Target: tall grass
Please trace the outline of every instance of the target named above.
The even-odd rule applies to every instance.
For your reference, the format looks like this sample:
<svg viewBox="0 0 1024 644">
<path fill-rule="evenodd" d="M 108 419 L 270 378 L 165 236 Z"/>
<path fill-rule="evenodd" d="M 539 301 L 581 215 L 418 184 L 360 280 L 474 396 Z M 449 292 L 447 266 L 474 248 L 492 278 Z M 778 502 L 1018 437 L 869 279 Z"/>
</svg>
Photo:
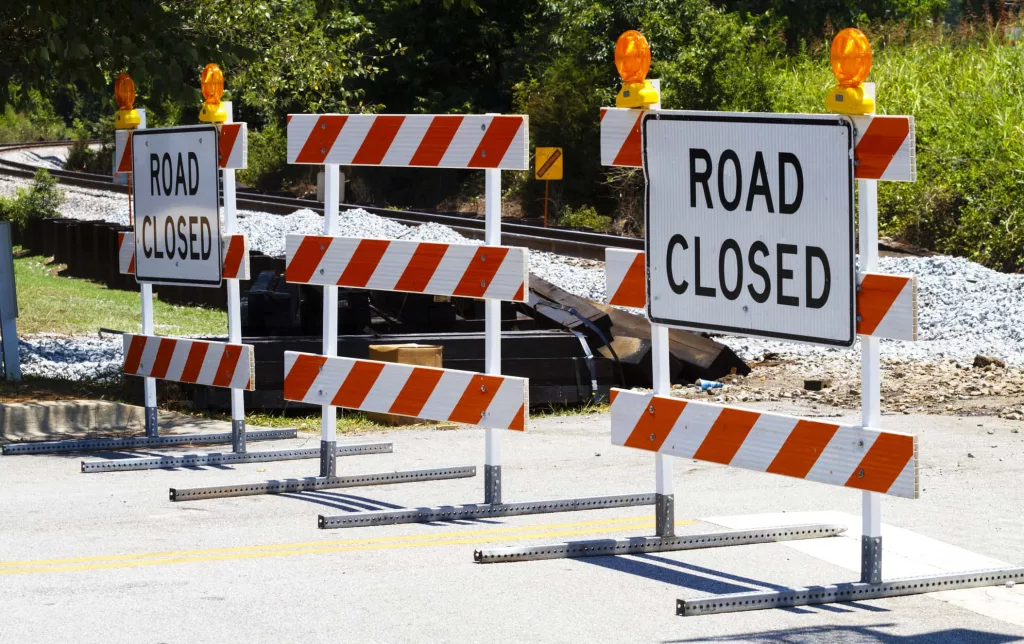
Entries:
<svg viewBox="0 0 1024 644">
<path fill-rule="evenodd" d="M 934 26 L 909 31 L 897 25 L 872 31 L 874 60 L 870 78 L 876 83 L 878 113 L 914 115 L 916 124 L 918 182 L 907 184 L 883 182 L 878 190 L 882 233 L 945 253 L 961 255 L 1000 270 L 1017 271 L 1024 269 L 1024 72 L 1024 44 L 1012 45 L 1006 35 L 1023 21 L 1017 18 L 997 25 L 987 20 L 963 23 L 957 28 Z M 833 83 L 825 47 L 820 45 L 802 55 L 776 61 L 773 110 L 784 111 L 821 112 L 825 92 Z"/>
</svg>

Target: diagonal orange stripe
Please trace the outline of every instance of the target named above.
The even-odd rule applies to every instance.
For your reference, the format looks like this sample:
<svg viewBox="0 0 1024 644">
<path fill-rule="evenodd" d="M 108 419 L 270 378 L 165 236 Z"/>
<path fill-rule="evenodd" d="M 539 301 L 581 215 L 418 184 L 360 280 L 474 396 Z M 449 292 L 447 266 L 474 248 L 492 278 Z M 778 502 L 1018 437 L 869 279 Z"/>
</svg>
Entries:
<svg viewBox="0 0 1024 644">
<path fill-rule="evenodd" d="M 225 347 L 213 379 L 212 385 L 220 387 L 229 387 L 242 352 L 242 347 L 238 345 L 227 345 Z"/>
<path fill-rule="evenodd" d="M 525 431 L 525 404 L 520 406 L 520 408 L 515 416 L 509 425 L 508 429 L 516 431 Z"/>
<path fill-rule="evenodd" d="M 419 417 L 423 407 L 435 389 L 443 374 L 443 370 L 433 368 L 415 367 L 390 408 L 389 413 L 415 417 Z"/>
<path fill-rule="evenodd" d="M 888 433 L 880 433 L 845 485 L 854 488 L 882 493 L 886 493 L 910 460 L 914 457 L 914 436 Z M 859 474 L 863 470 L 863 477 Z"/>
<path fill-rule="evenodd" d="M 409 163 L 410 166 L 419 166 L 434 167 L 439 165 L 464 119 L 462 115 L 440 115 L 434 117 Z"/>
<path fill-rule="evenodd" d="M 405 116 L 395 115 L 380 115 L 375 117 L 359 149 L 351 161 L 351 165 L 379 165 L 388 151 L 394 139 L 398 133 L 405 119 Z"/>
<path fill-rule="evenodd" d="M 724 407 L 693 457 L 694 459 L 723 464 L 729 464 L 743 443 L 751 429 L 760 417 L 761 413 L 734 408 Z"/>
<path fill-rule="evenodd" d="M 449 416 L 449 421 L 473 424 L 479 424 L 483 415 L 505 379 L 501 377 L 481 374 L 474 374 L 453 410 Z"/>
<path fill-rule="evenodd" d="M 800 419 L 797 423 L 767 469 L 767 473 L 804 478 L 813 466 L 838 429 L 838 425 Z"/>
<path fill-rule="evenodd" d="M 857 325 L 857 334 L 872 335 L 904 288 L 910 280 L 904 277 L 880 274 L 869 273 L 864 275 L 860 285 L 860 291 L 857 295 L 857 313 L 860 319 Z"/>
<path fill-rule="evenodd" d="M 168 368 L 176 345 L 176 340 L 168 338 L 160 338 L 156 356 L 149 375 L 154 378 L 163 379 L 166 377 Z"/>
<path fill-rule="evenodd" d="M 520 284 L 520 285 L 512 299 L 512 301 L 526 301 L 525 294 L 525 284 Z"/>
<path fill-rule="evenodd" d="M 637 110 L 637 117 L 633 126 L 630 130 L 614 160 L 612 165 L 621 166 L 642 166 L 641 143 L 641 135 L 640 128 L 643 111 Z"/>
<path fill-rule="evenodd" d="M 423 292 L 448 249 L 450 245 L 441 243 L 421 242 L 417 246 L 405 269 L 393 290 L 408 292 Z"/>
<path fill-rule="evenodd" d="M 347 120 L 347 115 L 324 115 L 319 117 L 302 148 L 296 157 L 295 163 L 323 164 L 325 160 Z"/>
<path fill-rule="evenodd" d="M 470 168 L 498 168 L 518 131 L 523 125 L 524 118 L 518 116 L 497 116 L 493 117 L 476 150 L 466 166 Z"/>
<path fill-rule="evenodd" d="M 470 263 L 452 294 L 456 296 L 473 297 L 479 298 L 483 297 L 508 252 L 508 248 L 479 246 L 476 250 Z"/>
<path fill-rule="evenodd" d="M 618 288 L 609 302 L 610 304 L 638 308 L 643 308 L 646 304 L 646 284 L 645 253 L 638 253 L 631 264 Z"/>
<path fill-rule="evenodd" d="M 325 356 L 306 354 L 298 354 L 290 370 L 285 374 L 283 396 L 286 400 L 302 401 L 305 397 L 327 360 Z"/>
<path fill-rule="evenodd" d="M 337 281 L 337 285 L 358 288 L 364 288 L 379 264 L 390 243 L 388 240 L 362 239 L 358 244 L 342 274 Z"/>
<path fill-rule="evenodd" d="M 232 235 L 228 237 L 228 245 L 224 260 L 223 277 L 229 279 L 235 279 L 239 275 L 244 254 L 244 236 L 240 235 Z"/>
<path fill-rule="evenodd" d="M 648 402 L 648 406 L 641 415 L 623 445 L 629 447 L 658 452 L 687 404 L 685 401 L 667 398 L 653 397 Z"/>
<path fill-rule="evenodd" d="M 331 405 L 356 409 L 360 409 L 366 397 L 384 368 L 386 364 L 381 362 L 356 360 L 354 364 L 332 400 Z"/>
<path fill-rule="evenodd" d="M 605 115 L 608 110 L 608 108 L 606 108 L 602 107 L 601 109 L 600 107 L 600 114 L 599 121 L 603 121 L 603 119 Z"/>
<path fill-rule="evenodd" d="M 877 179 L 881 178 L 891 161 L 909 135 L 910 129 L 908 117 L 888 116 L 879 116 L 873 118 L 855 148 L 855 176 L 859 179 Z"/>
<path fill-rule="evenodd" d="M 332 237 L 320 236 L 305 236 L 296 251 L 287 263 L 285 273 L 286 281 L 298 283 L 308 283 L 328 249 L 332 241 Z"/>
<path fill-rule="evenodd" d="M 181 382 L 197 383 L 200 375 L 204 360 L 210 345 L 204 342 L 192 342 L 181 377 Z"/>
<path fill-rule="evenodd" d="M 135 335 L 131 337 L 128 351 L 126 355 L 123 371 L 127 374 L 137 374 L 146 342 L 146 336 Z"/>
<path fill-rule="evenodd" d="M 121 159 L 119 160 L 117 172 L 122 173 L 128 173 L 133 172 L 132 161 L 133 156 L 132 145 L 132 134 L 130 131 L 126 137 L 126 142 Z"/>
<path fill-rule="evenodd" d="M 241 129 L 241 124 L 237 123 L 226 123 L 220 126 L 219 140 L 218 145 L 219 165 L 222 169 L 228 164 L 230 157 L 232 151 Z"/>
</svg>

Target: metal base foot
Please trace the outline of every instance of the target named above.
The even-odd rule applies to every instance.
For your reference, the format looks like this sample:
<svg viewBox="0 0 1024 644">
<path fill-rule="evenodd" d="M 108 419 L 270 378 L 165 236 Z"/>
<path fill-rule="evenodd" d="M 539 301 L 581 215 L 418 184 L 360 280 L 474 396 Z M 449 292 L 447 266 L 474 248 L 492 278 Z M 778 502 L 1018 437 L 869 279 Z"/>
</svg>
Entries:
<svg viewBox="0 0 1024 644">
<path fill-rule="evenodd" d="M 137 458 L 103 461 L 82 461 L 80 470 L 85 473 L 163 469 L 277 461 L 319 458 L 322 451 L 318 448 L 307 449 L 283 450 L 248 453 L 225 453 L 193 454 L 177 456 L 164 456 L 152 458 Z M 336 450 L 336 456 L 350 456 L 370 454 L 391 453 L 393 449 L 391 442 L 378 442 L 374 443 L 351 444 L 338 446 Z"/>
<path fill-rule="evenodd" d="M 5 455 L 59 453 L 69 453 L 89 451 L 114 451 L 147 448 L 190 445 L 231 443 L 232 437 L 230 433 L 174 435 L 152 437 L 142 436 L 138 437 L 15 443 L 4 445 L 1 452 Z M 253 440 L 275 440 L 296 438 L 297 434 L 296 429 L 281 429 L 279 430 L 258 430 L 248 432 L 248 439 Z"/>
<path fill-rule="evenodd" d="M 571 558 L 638 554 L 656 552 L 677 551 L 827 537 L 838 535 L 846 531 L 846 526 L 835 524 L 803 524 L 785 527 L 668 537 L 637 537 L 620 540 L 606 539 L 574 542 L 552 545 L 498 548 L 474 552 L 474 560 L 479 563 L 497 563 L 546 559 Z"/>
<path fill-rule="evenodd" d="M 232 451 L 236 454 L 245 454 L 247 449 L 246 441 L 247 437 L 245 427 L 245 419 L 240 420 L 232 420 Z"/>
<path fill-rule="evenodd" d="M 400 471 L 324 478 L 318 477 L 265 481 L 260 483 L 213 487 L 181 489 L 170 488 L 169 497 L 171 501 L 188 501 L 217 498 L 249 496 L 254 495 L 291 493 L 326 489 L 381 485 L 473 477 L 476 473 L 476 466 L 467 466 L 435 469 Z"/>
<path fill-rule="evenodd" d="M 485 504 L 501 504 L 501 465 L 484 465 L 484 476 Z"/>
<path fill-rule="evenodd" d="M 336 516 L 319 516 L 319 528 L 344 528 L 407 523 L 417 523 L 536 514 L 591 510 L 618 507 L 653 505 L 654 494 L 637 494 L 542 501 L 493 504 L 471 504 L 430 508 L 417 508 L 402 510 L 369 511 Z"/>
<path fill-rule="evenodd" d="M 861 583 L 877 584 L 882 582 L 882 537 L 870 537 L 866 535 L 862 535 L 861 578 Z"/>
<path fill-rule="evenodd" d="M 655 509 L 656 507 L 656 523 L 655 534 L 660 537 L 671 537 L 675 536 L 674 499 L 674 495 L 656 494 Z"/>
<path fill-rule="evenodd" d="M 695 600 L 677 600 L 676 615 L 687 616 L 766 609 L 873 599 L 920 594 L 947 590 L 1000 585 L 1009 582 L 1024 583 L 1024 567 L 1010 568 L 982 570 L 966 573 L 944 574 L 904 578 L 873 584 L 859 582 L 772 591 L 759 591 L 726 595 Z"/>
<path fill-rule="evenodd" d="M 336 441 L 327 441 L 321 440 L 320 450 L 320 477 L 327 478 L 336 477 Z"/>
<path fill-rule="evenodd" d="M 145 407 L 145 435 L 150 438 L 154 438 L 158 437 L 158 409 L 155 407 Z"/>
</svg>

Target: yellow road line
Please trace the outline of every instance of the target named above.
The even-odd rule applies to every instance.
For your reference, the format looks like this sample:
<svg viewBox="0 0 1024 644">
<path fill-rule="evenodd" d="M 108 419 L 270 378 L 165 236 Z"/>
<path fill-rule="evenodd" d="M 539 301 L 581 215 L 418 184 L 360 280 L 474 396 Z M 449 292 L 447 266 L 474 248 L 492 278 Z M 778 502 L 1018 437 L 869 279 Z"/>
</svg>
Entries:
<svg viewBox="0 0 1024 644">
<path fill-rule="evenodd" d="M 371 539 L 357 539 L 241 547 L 159 553 L 144 553 L 56 560 L 3 562 L 0 575 L 41 573 L 122 568 L 207 561 L 235 560 L 334 552 L 433 547 L 448 545 L 489 543 L 498 538 L 509 541 L 615 532 L 627 528 L 636 529 L 652 525 L 652 516 L 508 528 L 456 532 L 438 535 L 409 535 Z M 675 525 L 691 525 L 697 521 L 680 521 Z M 581 529 L 564 529 L 585 526 Z M 479 538 L 490 534 L 490 538 Z"/>
</svg>

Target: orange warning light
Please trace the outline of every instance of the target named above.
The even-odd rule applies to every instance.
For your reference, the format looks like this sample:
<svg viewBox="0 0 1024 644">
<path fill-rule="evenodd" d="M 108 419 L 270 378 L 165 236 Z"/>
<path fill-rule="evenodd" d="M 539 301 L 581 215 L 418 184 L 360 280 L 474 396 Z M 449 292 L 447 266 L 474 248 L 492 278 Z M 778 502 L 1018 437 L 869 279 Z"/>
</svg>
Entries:
<svg viewBox="0 0 1024 644">
<path fill-rule="evenodd" d="M 847 28 L 838 33 L 831 44 L 830 55 L 831 67 L 839 85 L 843 87 L 855 87 L 862 84 L 866 80 L 872 64 L 872 55 L 870 43 L 864 33 L 855 28 Z"/>
<path fill-rule="evenodd" d="M 872 57 L 870 42 L 864 33 L 855 28 L 846 28 L 839 32 L 832 41 L 830 52 L 830 64 L 838 84 L 826 97 L 825 106 L 830 111 L 846 114 L 870 114 L 875 112 L 874 98 L 867 95 L 863 85 L 871 69 Z"/>
<path fill-rule="evenodd" d="M 649 70 L 651 61 L 650 46 L 643 34 L 635 30 L 628 30 L 618 37 L 615 49 L 615 63 L 620 76 L 625 83 L 639 83 L 644 81 Z"/>
<path fill-rule="evenodd" d="M 138 111 L 134 109 L 135 95 L 135 85 L 129 74 L 121 72 L 117 77 L 114 84 L 114 92 L 118 110 L 115 116 L 115 129 L 135 129 L 140 125 L 141 119 Z"/>
<path fill-rule="evenodd" d="M 198 118 L 203 122 L 218 123 L 226 122 L 227 118 L 226 108 L 220 100 L 224 89 L 224 79 L 222 71 L 216 63 L 208 63 L 201 73 L 201 86 L 204 102 Z"/>
<path fill-rule="evenodd" d="M 635 30 L 627 30 L 617 39 L 615 50 L 615 63 L 619 74 L 623 81 L 623 86 L 616 99 L 616 107 L 643 108 L 658 103 L 660 99 L 658 92 L 646 77 L 649 71 L 651 62 L 651 52 L 649 44 L 643 34 Z"/>
</svg>

